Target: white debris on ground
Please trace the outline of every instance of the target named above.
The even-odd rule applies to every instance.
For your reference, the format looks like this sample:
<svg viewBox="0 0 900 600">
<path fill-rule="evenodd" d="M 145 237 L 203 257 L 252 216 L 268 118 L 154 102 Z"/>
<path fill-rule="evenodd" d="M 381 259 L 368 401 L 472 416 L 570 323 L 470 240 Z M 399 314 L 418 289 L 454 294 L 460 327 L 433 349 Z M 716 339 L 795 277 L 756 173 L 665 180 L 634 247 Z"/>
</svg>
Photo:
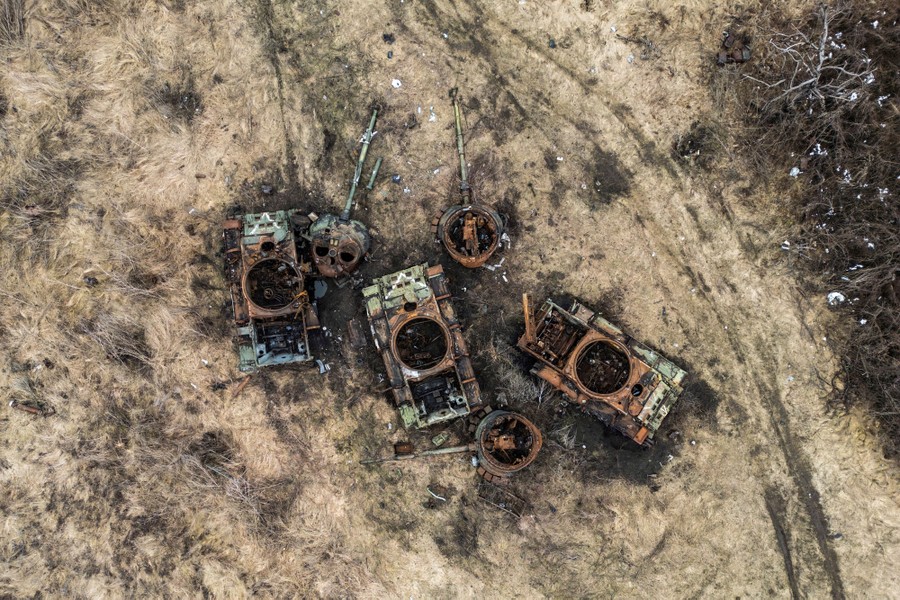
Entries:
<svg viewBox="0 0 900 600">
<path fill-rule="evenodd" d="M 402 82 L 398 79 L 393 79 L 391 83 L 392 87 L 396 89 L 396 88 L 400 88 L 402 86 Z"/>
<path fill-rule="evenodd" d="M 844 295 L 839 292 L 833 291 L 828 294 L 827 299 L 829 305 L 834 306 L 842 303 L 847 299 Z"/>
<path fill-rule="evenodd" d="M 791 177 L 795 177 L 795 178 L 801 174 L 800 168 L 796 167 L 792 167 L 789 173 L 790 178 Z"/>
</svg>

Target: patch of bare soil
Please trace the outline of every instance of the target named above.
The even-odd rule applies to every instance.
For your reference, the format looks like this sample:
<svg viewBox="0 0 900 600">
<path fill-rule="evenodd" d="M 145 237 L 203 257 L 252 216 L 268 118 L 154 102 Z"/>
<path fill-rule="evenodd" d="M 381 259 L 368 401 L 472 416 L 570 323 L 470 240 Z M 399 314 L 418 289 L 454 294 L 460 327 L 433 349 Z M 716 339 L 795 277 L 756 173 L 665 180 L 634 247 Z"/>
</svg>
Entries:
<svg viewBox="0 0 900 600">
<path fill-rule="evenodd" d="M 7 409 L 0 417 L 0 593 L 16 597 L 157 595 L 379 597 L 638 597 L 655 590 L 674 597 L 866 597 L 900 588 L 900 492 L 895 465 L 884 460 L 867 414 L 827 412 L 825 398 L 835 366 L 824 299 L 803 296 L 779 254 L 781 227 L 765 181 L 749 175 L 727 141 L 728 122 L 714 110 L 710 81 L 723 29 L 766 10 L 795 11 L 752 2 L 740 11 L 711 2 L 487 2 L 483 0 L 158 2 L 52 0 L 27 3 L 22 31 L 0 38 L 0 267 L 0 381 L 9 399 L 41 401 L 57 411 L 46 419 Z M 337 209 L 345 195 L 359 137 L 374 105 L 381 111 L 370 154 L 385 157 L 377 187 L 360 198 L 355 216 L 373 227 L 374 253 L 360 270 L 363 281 L 420 261 L 444 263 L 486 399 L 522 411 L 545 432 L 545 448 L 509 488 L 531 504 L 519 521 L 479 501 L 475 474 L 465 455 L 362 467 L 358 460 L 387 453 L 402 438 L 426 445 L 434 432 L 406 434 L 388 400 L 376 351 L 353 345 L 349 322 L 365 323 L 357 285 L 330 288 L 318 302 L 325 330 L 316 344 L 330 372 L 303 364 L 255 374 L 240 394 L 220 248 L 221 220 L 237 212 L 284 208 Z M 539 384 L 513 345 L 523 326 L 521 293 L 578 297 L 691 371 L 688 391 L 649 449 L 633 448 Z M 489 262 L 496 269 L 467 270 L 449 263 L 430 235 L 431 217 L 456 198 L 456 156 L 450 88 L 462 93 L 474 194 L 509 216 L 512 245 Z M 447 427 L 453 444 L 465 434 L 459 423 Z"/>
</svg>

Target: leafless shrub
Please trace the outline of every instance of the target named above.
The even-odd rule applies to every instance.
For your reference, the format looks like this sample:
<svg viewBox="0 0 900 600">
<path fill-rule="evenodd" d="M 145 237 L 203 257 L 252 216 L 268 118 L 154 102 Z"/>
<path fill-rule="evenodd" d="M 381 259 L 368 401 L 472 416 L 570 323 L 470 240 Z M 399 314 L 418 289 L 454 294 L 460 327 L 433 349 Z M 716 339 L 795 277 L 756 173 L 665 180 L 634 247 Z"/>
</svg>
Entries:
<svg viewBox="0 0 900 600">
<path fill-rule="evenodd" d="M 25 30 L 25 11 L 24 0 L 2 0 L 2 8 L 0 8 L 0 47 L 21 38 L 24 34 Z"/>
<path fill-rule="evenodd" d="M 141 370 L 149 368 L 151 352 L 146 343 L 144 329 L 135 318 L 119 316 L 104 313 L 87 322 L 81 323 L 80 331 L 104 350 L 108 358 L 123 363 L 128 366 Z"/>
<path fill-rule="evenodd" d="M 772 23 L 761 37 L 769 39 L 756 59 L 747 65 L 751 72 L 742 74 L 741 96 L 750 104 L 739 109 L 747 115 L 746 145 L 760 168 L 797 179 L 791 186 L 792 209 L 797 218 L 791 248 L 803 248 L 801 259 L 819 292 L 833 292 L 831 303 L 846 316 L 846 327 L 834 333 L 842 359 L 841 385 L 836 386 L 835 399 L 846 404 L 869 397 L 888 434 L 890 449 L 900 449 L 900 257 L 900 203 L 897 189 L 898 121 L 897 98 L 900 88 L 896 75 L 900 66 L 900 11 L 871 10 L 868 5 L 853 1 L 819 8 L 801 27 Z"/>
</svg>

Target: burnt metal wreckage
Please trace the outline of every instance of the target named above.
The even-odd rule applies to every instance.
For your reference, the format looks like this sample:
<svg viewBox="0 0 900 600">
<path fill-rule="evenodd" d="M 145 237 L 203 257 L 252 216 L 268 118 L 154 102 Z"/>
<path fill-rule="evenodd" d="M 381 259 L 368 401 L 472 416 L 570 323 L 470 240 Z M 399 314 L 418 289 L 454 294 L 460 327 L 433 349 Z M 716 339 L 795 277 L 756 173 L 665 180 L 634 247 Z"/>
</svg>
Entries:
<svg viewBox="0 0 900 600">
<path fill-rule="evenodd" d="M 538 361 L 532 370 L 533 374 L 545 380 L 559 390 L 571 401 L 638 444 L 649 445 L 662 422 L 679 398 L 686 372 L 657 352 L 638 342 L 595 312 L 575 301 L 568 310 L 548 299 L 537 311 L 532 310 L 528 294 L 522 296 L 526 328 L 516 345 Z"/>
<path fill-rule="evenodd" d="M 746 44 L 744 37 L 726 31 L 723 35 L 723 39 L 720 49 L 717 54 L 717 64 L 721 66 L 726 64 L 735 63 L 743 63 L 749 61 L 751 57 L 751 53 L 750 49 Z"/>
<path fill-rule="evenodd" d="M 239 356 L 239 370 L 250 373 L 261 367 L 312 360 L 309 344 L 309 332 L 320 327 L 316 305 L 310 301 L 311 265 L 302 259 L 307 250 L 306 236 L 310 220 L 296 210 L 242 215 L 224 222 L 225 274 L 230 285 Z"/>
<path fill-rule="evenodd" d="M 483 398 L 442 265 L 420 264 L 376 278 L 362 292 L 373 340 L 385 366 L 389 391 L 406 431 L 422 430 L 465 419 L 466 426 L 453 446 L 442 447 L 452 436 L 448 427 L 430 439 L 434 447 L 418 451 L 411 442 L 395 443 L 393 456 L 363 460 L 367 464 L 469 452 L 480 479 L 478 498 L 515 516 L 521 516 L 528 503 L 502 487 L 514 475 L 534 462 L 544 443 L 540 429 L 525 416 L 505 410 L 494 410 Z M 361 149 L 342 213 L 319 216 L 295 209 L 239 215 L 224 222 L 225 270 L 233 302 L 241 371 L 250 372 L 266 366 L 313 360 L 309 335 L 320 327 L 315 291 L 317 278 L 350 278 L 371 250 L 371 238 L 365 224 L 350 218 L 378 115 L 375 109 L 361 141 Z M 531 373 L 550 383 L 575 404 L 640 445 L 650 445 L 661 424 L 680 396 L 686 372 L 658 353 L 630 337 L 599 314 L 574 301 L 568 309 L 548 299 L 535 311 L 527 294 L 523 296 L 525 329 L 516 346 L 537 361 Z M 432 222 L 434 234 L 452 258 L 469 269 L 484 265 L 505 240 L 504 220 L 495 210 L 474 201 L 465 157 L 460 100 L 453 91 L 453 98 L 463 202 L 447 209 Z M 371 190 L 382 161 L 378 158 L 365 189 Z M 350 330 L 347 335 L 359 345 L 365 345 L 363 332 Z M 239 386 L 235 395 L 248 383 L 249 375 Z M 38 408 L 20 408 L 38 414 Z"/>
<path fill-rule="evenodd" d="M 420 264 L 377 279 L 363 291 L 367 313 L 376 347 L 381 354 L 387 373 L 391 393 L 405 429 L 421 429 L 465 417 L 469 420 L 468 433 L 475 439 L 466 445 L 415 452 L 410 443 L 395 444 L 395 456 L 364 461 L 370 463 L 466 452 L 475 453 L 478 472 L 486 481 L 500 482 L 532 463 L 542 445 L 542 435 L 536 426 L 523 416 L 507 411 L 494 411 L 483 403 L 481 393 L 461 330 L 461 325 L 453 308 L 447 280 L 442 267 Z"/>
<path fill-rule="evenodd" d="M 350 218 L 354 197 L 374 130 L 377 113 L 375 109 L 362 140 L 362 147 L 343 212 L 339 216 L 328 214 L 321 216 L 297 210 L 290 210 L 238 215 L 225 221 L 223 227 L 226 278 L 230 285 L 239 357 L 239 370 L 251 373 L 262 367 L 313 360 L 309 342 L 310 332 L 320 327 L 314 292 L 314 277 L 336 278 L 352 274 L 371 249 L 371 239 L 365 225 Z"/>
<path fill-rule="evenodd" d="M 391 391 L 405 428 L 422 428 L 466 416 L 475 408 L 482 406 L 481 393 L 451 300 L 447 280 L 442 267 L 420 264 L 376 279 L 362 291 L 367 314 L 375 344 L 383 359 Z"/>
<path fill-rule="evenodd" d="M 461 203 L 451 206 L 435 217 L 432 223 L 432 228 L 436 241 L 443 245 L 449 256 L 465 267 L 472 268 L 483 266 L 502 244 L 504 232 L 504 219 L 493 209 L 476 201 L 469 181 L 462 128 L 462 119 L 459 98 L 454 88 L 450 93 L 453 100 L 458 153 L 460 166 L 460 183 Z"/>
</svg>

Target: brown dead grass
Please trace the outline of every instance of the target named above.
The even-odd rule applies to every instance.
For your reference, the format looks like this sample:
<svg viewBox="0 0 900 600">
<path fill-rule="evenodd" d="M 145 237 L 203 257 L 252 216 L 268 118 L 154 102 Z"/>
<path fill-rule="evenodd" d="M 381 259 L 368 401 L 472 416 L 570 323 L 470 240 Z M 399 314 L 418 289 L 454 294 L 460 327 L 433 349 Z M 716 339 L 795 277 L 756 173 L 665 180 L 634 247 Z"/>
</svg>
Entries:
<svg viewBox="0 0 900 600">
<path fill-rule="evenodd" d="M 775 261 L 777 226 L 758 210 L 766 189 L 719 154 L 708 172 L 672 160 L 669 149 L 694 121 L 712 113 L 707 76 L 721 29 L 733 16 L 707 2 L 633 4 L 436 2 L 374 3 L 92 2 L 49 0 L 26 4 L 24 34 L 3 46 L 0 128 L 0 387 L 51 404 L 59 414 L 42 420 L 9 410 L 0 419 L 0 593 L 17 596 L 399 597 L 637 597 L 652 591 L 676 597 L 789 596 L 785 566 L 764 501 L 771 489 L 784 498 L 784 521 L 800 589 L 811 598 L 829 594 L 830 581 L 795 472 L 806 464 L 823 505 L 847 596 L 865 596 L 898 587 L 900 535 L 896 470 L 880 458 L 866 415 L 826 416 L 820 381 L 835 370 L 822 303 L 798 299 L 790 274 Z M 513 218 L 513 246 L 500 270 L 469 273 L 447 266 L 485 392 L 536 418 L 548 434 L 548 446 L 512 488 L 533 503 L 530 515 L 517 522 L 478 503 L 466 456 L 363 468 L 357 460 L 386 452 L 400 434 L 394 411 L 380 394 L 376 358 L 347 351 L 338 339 L 358 306 L 322 314 L 329 329 L 329 376 L 301 366 L 260 373 L 235 400 L 229 392 L 237 377 L 218 253 L 221 218 L 234 207 L 336 206 L 352 168 L 351 149 L 373 101 L 383 108 L 373 152 L 385 156 L 383 180 L 357 213 L 374 228 L 377 246 L 365 276 L 440 257 L 426 228 L 454 185 L 452 114 L 446 91 L 454 85 L 465 93 L 469 153 L 482 199 L 502 206 Z M 521 323 L 519 297 L 525 291 L 577 294 L 689 368 L 709 389 L 691 411 L 674 414 L 653 453 L 620 448 L 525 376 L 512 344 Z M 641 59 L 639 50 L 609 32 L 612 25 L 629 37 L 648 37 L 660 51 Z M 433 501 L 425 487 L 446 487 L 448 502 Z M 258 192 L 262 181 L 277 186 L 272 198 Z M 380 37 L 390 30 L 398 40 L 390 47 Z"/>
</svg>

